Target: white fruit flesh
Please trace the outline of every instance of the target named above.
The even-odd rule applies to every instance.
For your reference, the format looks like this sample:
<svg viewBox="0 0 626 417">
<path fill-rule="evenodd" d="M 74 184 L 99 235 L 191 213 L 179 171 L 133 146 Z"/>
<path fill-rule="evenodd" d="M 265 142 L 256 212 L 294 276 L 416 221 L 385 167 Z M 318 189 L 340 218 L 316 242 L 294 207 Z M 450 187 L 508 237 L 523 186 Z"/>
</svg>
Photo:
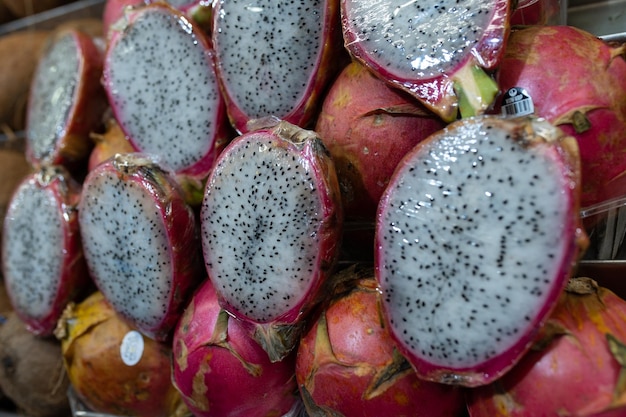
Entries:
<svg viewBox="0 0 626 417">
<path fill-rule="evenodd" d="M 216 78 L 212 66 L 210 54 L 204 44 L 199 41 L 189 22 L 175 13 L 161 7 L 147 8 L 134 19 L 111 47 L 106 59 L 105 75 L 108 92 L 118 121 L 137 149 L 141 152 L 159 155 L 170 168 L 177 172 L 191 166 L 203 158 L 214 145 L 215 132 L 218 128 L 216 120 L 221 100 Z"/>
<path fill-rule="evenodd" d="M 32 182 L 24 182 L 16 192 L 12 200 L 5 219 L 3 252 L 4 278 L 14 304 L 24 315 L 36 319 L 41 319 L 51 312 L 61 279 L 64 255 L 64 240 L 63 221 L 60 217 L 59 205 L 52 191 L 37 186 Z"/>
<path fill-rule="evenodd" d="M 74 104 L 80 66 L 79 55 L 76 42 L 72 34 L 66 34 L 55 41 L 42 57 L 38 65 L 31 89 L 27 128 L 27 137 L 34 157 L 38 160 L 45 159 L 55 148 L 57 139 L 65 134 L 67 119 Z"/>
<path fill-rule="evenodd" d="M 261 134 L 251 134 L 246 141 L 227 152 L 228 157 L 218 163 L 208 183 L 202 210 L 202 238 L 207 270 L 219 293 L 242 314 L 257 322 L 267 322 L 296 307 L 308 289 L 319 267 L 318 260 L 320 243 L 319 230 L 323 215 L 321 199 L 308 161 L 292 149 L 275 146 L 274 141 Z"/>
<path fill-rule="evenodd" d="M 299 1 L 269 0 L 256 1 L 252 6 L 248 1 L 237 0 L 219 1 L 219 11 L 214 34 L 214 42 L 219 65 L 219 72 L 229 95 L 239 109 L 251 119 L 272 115 L 281 118 L 289 114 L 301 101 L 309 85 L 309 80 L 314 77 L 323 41 L 323 27 L 325 16 L 324 6 L 326 2 L 322 0 Z"/>
<path fill-rule="evenodd" d="M 380 213 L 378 230 L 381 247 L 378 269 L 385 301 L 394 332 L 408 349 L 432 364 L 463 368 L 470 368 L 504 352 L 517 343 L 534 323 L 555 286 L 566 256 L 570 256 L 571 216 L 572 201 L 568 181 L 548 144 L 529 147 L 512 140 L 508 130 L 477 123 L 469 123 L 464 127 L 443 133 L 437 141 L 431 141 L 399 171 L 397 179 L 390 187 L 388 199 Z"/>
<path fill-rule="evenodd" d="M 377 62 L 390 73 L 405 79 L 429 79 L 445 73 L 449 75 L 458 65 L 459 61 L 465 58 L 478 43 L 492 18 L 496 0 L 436 0 L 431 2 L 396 0 L 346 0 L 345 10 L 349 30 L 354 31 L 361 48 L 371 57 L 376 57 Z"/>
<path fill-rule="evenodd" d="M 85 257 L 99 288 L 115 309 L 125 316 L 137 318 L 142 328 L 155 328 L 161 321 L 168 308 L 173 271 L 170 253 L 171 244 L 168 238 L 162 215 L 152 195 L 138 181 L 126 181 L 112 170 L 103 172 L 85 183 L 79 216 Z"/>
</svg>

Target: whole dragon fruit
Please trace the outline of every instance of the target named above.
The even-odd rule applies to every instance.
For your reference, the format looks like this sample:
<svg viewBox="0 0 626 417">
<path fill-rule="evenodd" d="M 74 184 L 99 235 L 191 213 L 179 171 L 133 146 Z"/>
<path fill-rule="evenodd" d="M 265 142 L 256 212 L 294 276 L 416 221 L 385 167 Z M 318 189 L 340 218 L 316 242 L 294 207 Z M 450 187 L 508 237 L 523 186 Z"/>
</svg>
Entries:
<svg viewBox="0 0 626 417">
<path fill-rule="evenodd" d="M 201 253 L 195 214 L 185 201 L 173 175 L 158 158 L 138 153 L 119 154 L 95 167 L 87 176 L 84 182 L 79 205 L 79 220 L 85 258 L 92 278 L 99 289 L 117 312 L 147 336 L 163 341 L 168 339 L 193 290 L 202 276 Z"/>
<path fill-rule="evenodd" d="M 342 283 L 302 339 L 299 345 L 296 366 L 298 385 L 307 410 L 311 416 L 324 415 L 375 417 L 386 416 L 442 417 L 461 416 L 465 406 L 464 392 L 456 387 L 419 380 L 408 361 L 399 353 L 382 318 L 380 294 L 372 269 L 357 265 L 353 265 L 338 273 L 337 281 Z"/>
<path fill-rule="evenodd" d="M 62 30 L 50 39 L 48 45 L 40 59 L 31 84 L 27 110 L 26 131 L 27 156 L 31 164 L 37 167 L 48 164 L 63 165 L 78 169 L 80 165 L 87 157 L 92 145 L 88 134 L 99 127 L 102 114 L 106 106 L 106 100 L 100 81 L 102 74 L 103 61 L 102 52 L 90 36 L 77 30 Z"/>
<path fill-rule="evenodd" d="M 577 139 L 580 148 L 582 177 L 582 189 L 581 206 L 588 207 L 611 197 L 622 196 L 626 191 L 624 183 L 626 167 L 626 155 L 623 151 L 626 141 L 626 43 L 615 45 L 605 42 L 588 32 L 569 26 L 532 26 L 511 32 L 506 51 L 497 73 L 497 79 L 502 95 L 494 107 L 497 113 L 520 115 L 533 112 L 560 127 L 563 131 Z"/>
<path fill-rule="evenodd" d="M 83 254 L 77 211 L 82 186 L 61 166 L 47 166 L 27 176 L 17 188 L 12 196 L 3 224 L 2 263 L 3 279 L 14 310 L 32 333 L 42 336 L 50 336 L 67 303 L 83 295 L 91 285 Z"/>
<path fill-rule="evenodd" d="M 323 293 L 323 288 L 338 256 L 343 218 L 338 184 L 333 162 L 319 137 L 314 132 L 305 130 L 287 122 L 270 120 L 267 127 L 259 127 L 234 139 L 221 155 L 209 177 L 201 210 L 201 238 L 207 274 L 214 284 L 223 308 L 236 317 L 256 326 L 259 340 L 274 361 L 293 349 L 297 342 L 303 319 Z"/>
<path fill-rule="evenodd" d="M 444 383 L 474 386 L 487 384 L 509 370 L 530 347 L 538 329 L 550 313 L 588 239 L 582 228 L 579 213 L 580 183 L 580 163 L 575 140 L 542 119 L 526 118 L 508 120 L 497 116 L 480 116 L 455 122 L 421 142 L 400 163 L 381 201 L 377 221 L 375 263 L 390 331 L 404 354 L 422 378 Z"/>
<path fill-rule="evenodd" d="M 626 302 L 607 288 L 600 287 L 591 278 L 575 278 L 570 281 L 551 316 L 535 340 L 533 347 L 516 366 L 501 378 L 489 385 L 469 391 L 468 407 L 471 417 L 526 417 L 545 415 L 567 415 L 583 417 L 618 417 L 626 414 L 626 388 L 624 384 L 624 368 L 626 364 Z"/>
<path fill-rule="evenodd" d="M 224 95 L 228 105 L 228 112 L 232 125 L 241 133 L 249 132 L 248 121 L 272 116 L 305 128 L 310 127 L 319 110 L 326 87 L 344 63 L 339 16 L 338 0 L 302 0 L 297 2 L 282 0 L 259 0 L 252 5 L 246 0 L 219 0 L 214 3 L 212 35 L 216 55 L 217 71 Z"/>
<path fill-rule="evenodd" d="M 202 194 L 203 183 L 217 156 L 232 134 L 214 70 L 210 42 L 203 30 L 181 12 L 162 2 L 154 2 L 148 5 L 126 8 L 122 24 L 114 26 L 109 38 L 104 64 L 103 81 L 115 118 L 137 152 L 158 155 L 178 176 L 181 183 L 197 183 L 198 195 Z"/>
<path fill-rule="evenodd" d="M 485 72 L 494 69 L 504 51 L 509 30 L 509 18 L 511 10 L 511 2 L 507 0 L 469 1 L 461 3 L 455 0 L 440 0 L 413 2 L 398 0 L 379 1 L 375 0 L 341 0 L 342 24 L 345 43 L 352 56 L 362 62 L 382 79 L 412 94 L 448 122 L 456 119 L 459 113 L 464 117 L 486 111 L 491 105 L 497 93 L 495 81 Z"/>
<path fill-rule="evenodd" d="M 295 373 L 295 352 L 279 362 L 270 362 L 268 355 L 250 336 L 246 328 L 237 320 L 220 307 L 213 284 L 207 278 L 193 296 L 174 332 L 173 349 L 172 380 L 189 408 L 196 417 L 236 417 L 295 416 L 299 403 Z"/>
</svg>

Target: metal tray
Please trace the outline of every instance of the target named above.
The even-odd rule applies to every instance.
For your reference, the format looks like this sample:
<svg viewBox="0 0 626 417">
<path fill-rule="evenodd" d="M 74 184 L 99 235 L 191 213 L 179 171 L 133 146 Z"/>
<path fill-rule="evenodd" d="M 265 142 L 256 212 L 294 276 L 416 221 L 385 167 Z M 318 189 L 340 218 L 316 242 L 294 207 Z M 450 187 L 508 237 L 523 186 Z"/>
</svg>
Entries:
<svg viewBox="0 0 626 417">
<path fill-rule="evenodd" d="M 30 29 L 51 29 L 68 20 L 84 18 L 101 18 L 103 12 L 105 0 L 79 0 L 60 7 L 56 8 L 34 15 L 19 19 L 0 25 L 0 36 L 8 33 Z"/>
<path fill-rule="evenodd" d="M 605 1 L 583 2 L 572 4 L 568 7 L 567 16 L 567 24 L 581 28 L 608 40 L 622 41 L 626 42 L 626 0 L 603 0 Z"/>
</svg>

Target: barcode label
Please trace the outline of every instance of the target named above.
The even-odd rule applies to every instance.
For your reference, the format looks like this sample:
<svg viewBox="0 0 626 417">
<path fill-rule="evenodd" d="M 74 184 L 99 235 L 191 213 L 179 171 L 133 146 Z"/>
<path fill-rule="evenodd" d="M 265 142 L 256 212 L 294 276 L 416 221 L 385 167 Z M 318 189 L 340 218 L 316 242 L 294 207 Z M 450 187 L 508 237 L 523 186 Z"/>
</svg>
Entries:
<svg viewBox="0 0 626 417">
<path fill-rule="evenodd" d="M 532 99 L 528 94 L 525 89 L 517 87 L 508 90 L 504 96 L 502 101 L 501 110 L 503 116 L 511 116 L 516 117 L 534 114 L 534 105 Z"/>
</svg>

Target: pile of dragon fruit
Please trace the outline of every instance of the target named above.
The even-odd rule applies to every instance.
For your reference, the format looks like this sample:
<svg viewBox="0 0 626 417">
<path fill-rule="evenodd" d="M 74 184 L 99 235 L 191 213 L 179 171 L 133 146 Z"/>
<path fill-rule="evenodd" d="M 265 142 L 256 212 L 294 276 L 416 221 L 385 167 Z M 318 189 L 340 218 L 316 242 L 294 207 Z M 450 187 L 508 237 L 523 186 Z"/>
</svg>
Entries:
<svg viewBox="0 0 626 417">
<path fill-rule="evenodd" d="M 41 58 L 30 91 L 25 135 L 31 172 L 13 194 L 2 229 L 2 273 L 14 309 L 32 334 L 61 340 L 65 368 L 77 397 L 92 410 L 122 416 L 341 416 L 493 417 L 498 416 L 618 416 L 626 414 L 626 302 L 590 277 L 578 277 L 577 267 L 590 242 L 581 211 L 626 194 L 626 43 L 611 43 L 575 27 L 552 24 L 553 4 L 502 0 L 297 0 L 215 1 L 109 0 L 105 5 L 103 38 L 94 38 L 73 28 L 55 34 Z"/>
</svg>

